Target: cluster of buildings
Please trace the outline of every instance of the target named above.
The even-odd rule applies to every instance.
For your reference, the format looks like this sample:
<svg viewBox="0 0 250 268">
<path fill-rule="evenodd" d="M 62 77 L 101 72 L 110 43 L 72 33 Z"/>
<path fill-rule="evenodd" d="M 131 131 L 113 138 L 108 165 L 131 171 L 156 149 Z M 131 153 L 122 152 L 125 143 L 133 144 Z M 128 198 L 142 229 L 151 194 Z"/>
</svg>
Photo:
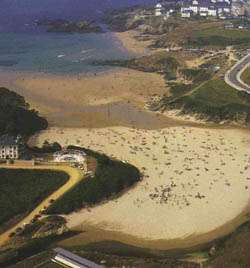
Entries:
<svg viewBox="0 0 250 268">
<path fill-rule="evenodd" d="M 6 134 L 1 136 L 0 137 L 0 160 L 10 160 L 27 159 L 28 153 L 25 143 L 21 136 L 14 136 Z M 53 162 L 62 163 L 71 163 L 72 165 L 77 164 L 77 166 L 84 170 L 87 170 L 87 156 L 83 151 L 70 149 L 64 149 L 62 150 L 54 153 L 53 156 Z"/>
<path fill-rule="evenodd" d="M 186 18 L 190 18 L 195 16 L 206 17 L 213 17 L 222 19 L 231 18 L 237 16 L 241 16 L 235 11 L 239 9 L 236 8 L 237 0 L 164 0 L 155 5 L 154 14 L 156 16 L 161 16 L 165 19 L 169 17 L 172 13 L 179 13 L 181 17 Z"/>
<path fill-rule="evenodd" d="M 196 15 L 203 17 L 209 17 L 207 16 L 222 18 L 220 19 L 225 19 L 231 17 L 231 1 L 229 0 L 191 0 L 189 1 L 185 1 L 185 2 L 181 8 L 180 13 L 181 11 L 181 17 L 188 18 L 189 18 Z"/>
</svg>

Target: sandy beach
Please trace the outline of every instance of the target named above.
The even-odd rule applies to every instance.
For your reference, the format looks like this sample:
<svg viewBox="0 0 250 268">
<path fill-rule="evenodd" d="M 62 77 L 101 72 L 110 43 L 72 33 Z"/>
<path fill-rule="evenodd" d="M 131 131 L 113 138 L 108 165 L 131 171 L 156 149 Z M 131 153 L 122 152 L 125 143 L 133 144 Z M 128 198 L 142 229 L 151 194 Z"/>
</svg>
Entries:
<svg viewBox="0 0 250 268">
<path fill-rule="evenodd" d="M 161 75 L 117 68 L 106 72 L 95 74 L 80 74 L 76 76 L 50 75 L 38 73 L 0 73 L 0 85 L 9 87 L 24 96 L 31 106 L 39 111 L 49 122 L 50 128 L 30 138 L 30 145 L 41 145 L 46 140 L 50 142 L 56 141 L 63 145 L 76 145 L 90 148 L 121 160 L 127 161 L 140 169 L 143 174 L 143 180 L 120 197 L 90 209 L 85 209 L 67 216 L 68 226 L 72 229 L 83 231 L 88 227 L 109 232 L 116 232 L 116 239 L 123 236 L 130 237 L 129 242 L 141 239 L 148 241 L 166 241 L 181 240 L 180 245 L 187 245 L 183 242 L 188 239 L 195 245 L 202 241 L 196 237 L 214 232 L 239 217 L 249 207 L 250 187 L 250 164 L 249 151 L 250 141 L 249 130 L 197 127 L 199 122 L 187 123 L 174 117 L 151 112 L 144 110 L 145 102 L 153 96 L 169 94 L 164 79 Z M 146 43 L 134 39 L 135 32 L 115 33 L 125 48 L 137 54 L 147 54 Z M 225 233 L 225 230 L 209 236 L 202 242 L 207 242 Z M 239 219 L 237 223 L 227 228 L 227 232 L 231 231 L 243 221 Z"/>
<path fill-rule="evenodd" d="M 44 140 L 57 141 L 63 145 L 72 144 L 87 147 L 131 163 L 138 167 L 144 174 L 143 181 L 119 198 L 98 206 L 89 210 L 85 209 L 67 216 L 68 227 L 79 230 L 84 230 L 84 226 L 91 226 L 109 231 L 115 231 L 146 240 L 163 240 L 184 239 L 189 237 L 211 232 L 221 227 L 235 218 L 249 205 L 250 187 L 249 149 L 250 139 L 248 131 L 233 129 L 213 129 L 186 127 L 172 127 L 159 130 L 146 130 L 121 127 L 111 127 L 113 128 L 90 129 L 68 129 L 52 128 L 33 137 L 29 142 L 33 145 L 41 145 Z"/>
<path fill-rule="evenodd" d="M 119 40 L 124 48 L 138 56 L 144 55 L 150 53 L 150 51 L 149 47 L 152 43 L 152 41 L 148 40 L 138 40 L 140 34 L 138 31 L 132 30 L 128 30 L 130 31 L 120 32 L 116 32 L 114 33 L 115 37 Z"/>
<path fill-rule="evenodd" d="M 49 121 L 50 125 L 66 127 L 98 127 L 115 125 L 121 122 L 125 125 L 131 126 L 136 118 L 136 114 L 141 114 L 141 110 L 149 98 L 155 95 L 169 94 L 162 75 L 151 73 L 146 73 L 138 71 L 125 69 L 114 69 L 114 70 L 91 75 L 81 74 L 77 76 L 65 76 L 29 73 L 2 73 L 0 76 L 1 85 L 14 90 L 25 97 L 32 107 L 38 110 Z M 151 114 L 149 117 L 157 117 Z"/>
</svg>

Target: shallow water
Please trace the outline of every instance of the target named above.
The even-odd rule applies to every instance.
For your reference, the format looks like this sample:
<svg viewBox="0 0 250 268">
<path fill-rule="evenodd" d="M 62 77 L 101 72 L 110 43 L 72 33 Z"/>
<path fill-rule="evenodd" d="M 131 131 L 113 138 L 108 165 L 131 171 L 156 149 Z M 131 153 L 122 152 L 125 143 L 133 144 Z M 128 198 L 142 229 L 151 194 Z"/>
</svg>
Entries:
<svg viewBox="0 0 250 268">
<path fill-rule="evenodd" d="M 123 59 L 132 56 L 124 49 L 122 47 L 119 41 L 114 37 L 112 33 L 96 34 L 77 34 L 40 33 L 11 33 L 0 33 L 0 68 L 5 71 L 11 70 L 14 71 L 26 71 L 52 73 L 58 74 L 69 73 L 74 74 L 84 72 L 95 72 L 107 70 L 107 67 L 95 66 L 91 64 L 93 61 L 109 59 Z"/>
<path fill-rule="evenodd" d="M 106 11 L 112 8 L 124 7 L 139 4 L 152 4 L 156 0 L 93 0 L 89 1 L 85 0 L 45 0 L 41 1 L 35 0 L 12 1 L 6 0 L 0 1 L 0 70 L 5 71 L 23 71 L 40 72 L 62 74 L 66 73 L 73 74 L 84 72 L 96 72 L 105 70 L 109 67 L 94 66 L 90 64 L 92 61 L 110 59 L 122 59 L 131 56 L 125 49 L 122 49 L 121 44 L 111 33 L 99 34 L 80 34 L 46 33 L 44 27 L 37 27 L 35 21 L 43 18 L 76 20 L 83 19 L 90 19 L 99 22 Z"/>
</svg>

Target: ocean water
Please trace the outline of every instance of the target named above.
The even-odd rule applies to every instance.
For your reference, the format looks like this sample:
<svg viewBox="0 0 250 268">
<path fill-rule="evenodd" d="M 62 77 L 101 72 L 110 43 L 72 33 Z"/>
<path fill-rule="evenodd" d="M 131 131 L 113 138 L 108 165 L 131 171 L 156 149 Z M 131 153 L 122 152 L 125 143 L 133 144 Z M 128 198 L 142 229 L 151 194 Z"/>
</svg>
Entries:
<svg viewBox="0 0 250 268">
<path fill-rule="evenodd" d="M 48 33 L 43 29 L 35 25 L 35 20 L 43 18 L 58 19 L 93 19 L 98 21 L 108 9 L 114 8 L 125 7 L 138 4 L 145 4 L 154 3 L 156 0 L 55 0 L 0 0 L 0 70 L 27 71 L 53 73 L 67 73 L 96 72 L 105 70 L 109 67 L 94 66 L 90 63 L 97 60 L 114 59 L 123 59 L 133 56 L 123 49 L 118 41 L 112 34 L 108 32 L 104 34 L 76 34 Z"/>
<path fill-rule="evenodd" d="M 114 38 L 113 33 L 95 34 L 72 34 L 50 33 L 44 33 L 11 32 L 7 33 L 0 33 L 0 69 L 6 71 L 10 70 L 15 71 L 26 71 L 50 73 L 58 74 L 63 73 L 75 74 L 85 72 L 96 72 L 106 70 L 108 67 L 92 65 L 93 62 L 108 59 L 123 59 L 131 57 L 132 55 L 122 48 L 122 47 L 118 40 Z"/>
</svg>

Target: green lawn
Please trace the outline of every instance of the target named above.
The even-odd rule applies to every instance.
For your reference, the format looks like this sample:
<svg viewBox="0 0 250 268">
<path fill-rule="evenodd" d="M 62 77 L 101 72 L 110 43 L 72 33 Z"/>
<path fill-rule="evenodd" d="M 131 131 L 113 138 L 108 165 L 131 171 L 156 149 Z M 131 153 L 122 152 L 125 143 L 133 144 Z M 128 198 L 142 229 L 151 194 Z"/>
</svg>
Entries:
<svg viewBox="0 0 250 268">
<path fill-rule="evenodd" d="M 30 211 L 34 208 L 45 198 L 65 183 L 70 178 L 66 173 L 62 172 L 46 170 L 12 169 L 5 169 L 1 168 L 0 171 L 0 225 L 16 216 Z"/>
<path fill-rule="evenodd" d="M 242 81 L 249 85 L 250 85 L 250 67 L 248 67 L 243 73 L 241 77 Z"/>
<path fill-rule="evenodd" d="M 215 80 L 211 80 L 206 83 L 202 85 L 190 95 L 190 97 L 198 102 L 201 102 L 210 106 L 219 107 L 229 104 L 235 103 L 240 104 L 246 104 L 246 101 L 245 101 L 239 96 L 238 91 L 228 85 L 222 80 L 218 80 L 213 79 Z M 250 103 L 247 104 L 250 105 Z"/>
</svg>

